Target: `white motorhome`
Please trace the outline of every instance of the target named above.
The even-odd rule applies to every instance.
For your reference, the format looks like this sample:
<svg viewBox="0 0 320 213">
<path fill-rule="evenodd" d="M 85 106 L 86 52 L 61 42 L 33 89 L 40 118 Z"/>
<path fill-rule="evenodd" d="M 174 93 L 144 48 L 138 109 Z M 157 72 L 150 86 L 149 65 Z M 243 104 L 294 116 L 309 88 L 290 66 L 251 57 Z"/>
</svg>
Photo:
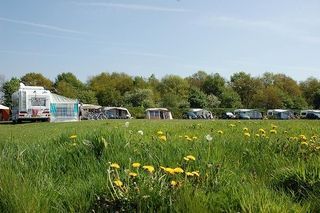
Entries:
<svg viewBox="0 0 320 213">
<path fill-rule="evenodd" d="M 292 110 L 284 109 L 269 109 L 267 112 L 267 117 L 273 119 L 281 119 L 285 120 L 288 119 L 292 119 L 294 118 L 294 114 Z"/>
<path fill-rule="evenodd" d="M 300 118 L 307 118 L 308 113 L 320 113 L 320 110 L 315 110 L 311 109 L 313 110 L 301 110 L 300 114 Z"/>
<path fill-rule="evenodd" d="M 36 86 L 26 86 L 22 83 L 20 83 L 20 87 L 18 91 L 14 92 L 12 95 L 12 119 L 14 122 L 29 121 L 41 120 L 46 121 L 50 120 L 50 99 L 51 95 L 50 91 L 44 89 L 44 87 Z"/>
</svg>

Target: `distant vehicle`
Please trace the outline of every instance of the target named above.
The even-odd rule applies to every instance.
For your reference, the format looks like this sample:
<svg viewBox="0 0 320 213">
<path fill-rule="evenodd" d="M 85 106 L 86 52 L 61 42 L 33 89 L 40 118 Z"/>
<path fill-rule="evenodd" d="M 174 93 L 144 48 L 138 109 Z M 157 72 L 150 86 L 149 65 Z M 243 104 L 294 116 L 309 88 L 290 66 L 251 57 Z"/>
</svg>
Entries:
<svg viewBox="0 0 320 213">
<path fill-rule="evenodd" d="M 223 119 L 234 119 L 237 117 L 231 112 L 226 112 L 222 114 L 220 118 Z"/>
<path fill-rule="evenodd" d="M 18 91 L 14 92 L 12 95 L 12 122 L 31 121 L 41 120 L 44 121 L 50 121 L 50 102 L 51 94 L 49 90 L 45 90 L 44 87 L 34 86 L 26 86 L 20 82 L 20 87 Z"/>
<path fill-rule="evenodd" d="M 103 107 L 102 110 L 108 119 L 131 119 L 132 117 L 130 113 L 127 108 L 119 107 Z"/>
<path fill-rule="evenodd" d="M 271 119 L 284 119 L 282 120 L 292 119 L 294 118 L 294 114 L 292 110 L 280 109 L 269 109 L 267 112 L 267 117 Z"/>
<path fill-rule="evenodd" d="M 95 117 L 94 116 L 96 113 L 101 111 L 102 106 L 98 105 L 88 104 L 80 104 L 80 112 L 81 120 L 91 120 Z"/>
<path fill-rule="evenodd" d="M 190 109 L 188 112 L 184 113 L 183 118 L 188 119 L 213 119 L 213 116 L 211 112 L 207 110 L 198 108 L 194 109 Z"/>
<path fill-rule="evenodd" d="M 262 119 L 262 113 L 255 109 L 237 109 L 234 111 L 234 115 L 235 115 L 237 119 Z"/>
<path fill-rule="evenodd" d="M 166 108 L 150 108 L 146 109 L 145 114 L 146 112 L 146 119 L 173 119 L 171 112 Z"/>
<path fill-rule="evenodd" d="M 320 112 L 309 112 L 308 114 L 307 112 L 306 119 L 320 119 Z"/>
<path fill-rule="evenodd" d="M 10 108 L 0 104 L 0 121 L 9 121 L 10 117 Z"/>
<path fill-rule="evenodd" d="M 300 118 L 305 119 L 303 118 L 307 118 L 307 114 L 312 113 L 320 113 L 320 110 L 301 110 L 300 114 Z"/>
</svg>

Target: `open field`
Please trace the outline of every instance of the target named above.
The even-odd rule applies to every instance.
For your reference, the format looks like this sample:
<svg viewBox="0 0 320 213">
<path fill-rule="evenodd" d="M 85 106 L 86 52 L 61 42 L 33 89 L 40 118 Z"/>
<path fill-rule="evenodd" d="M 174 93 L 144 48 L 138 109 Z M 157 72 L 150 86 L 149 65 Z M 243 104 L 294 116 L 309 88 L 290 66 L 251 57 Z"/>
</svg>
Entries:
<svg viewBox="0 0 320 213">
<path fill-rule="evenodd" d="M 39 123 L 15 125 L 0 125 L 0 212 L 88 212 L 94 209 L 96 212 L 133 211 L 214 212 L 320 212 L 320 122 L 299 120 L 295 121 L 198 121 L 183 120 L 163 121 L 131 120 L 126 125 L 126 120 L 106 120 L 104 121 L 85 121 L 74 123 Z"/>
</svg>

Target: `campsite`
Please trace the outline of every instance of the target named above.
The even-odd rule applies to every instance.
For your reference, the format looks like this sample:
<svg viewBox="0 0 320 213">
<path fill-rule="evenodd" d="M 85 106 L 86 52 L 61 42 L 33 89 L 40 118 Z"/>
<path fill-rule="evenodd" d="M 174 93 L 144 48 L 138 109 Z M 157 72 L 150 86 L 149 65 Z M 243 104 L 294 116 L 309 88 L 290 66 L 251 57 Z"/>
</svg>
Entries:
<svg viewBox="0 0 320 213">
<path fill-rule="evenodd" d="M 161 212 L 168 213 L 260 213 L 320 213 L 320 1 L 283 0 L 275 1 L 149 0 L 3 0 L 0 5 L 0 213 L 128 213 Z"/>
<path fill-rule="evenodd" d="M 320 153 L 319 121 L 298 120 L 292 121 L 258 120 L 134 120 L 108 120 L 59 123 L 27 123 L 16 125 L 0 125 L 1 142 L 0 147 L 0 211 L 22 212 L 63 212 L 67 211 L 78 212 L 127 211 L 131 212 L 158 211 L 207 211 L 255 212 L 259 211 L 272 212 L 314 212 L 319 209 L 320 197 L 319 167 Z"/>
</svg>

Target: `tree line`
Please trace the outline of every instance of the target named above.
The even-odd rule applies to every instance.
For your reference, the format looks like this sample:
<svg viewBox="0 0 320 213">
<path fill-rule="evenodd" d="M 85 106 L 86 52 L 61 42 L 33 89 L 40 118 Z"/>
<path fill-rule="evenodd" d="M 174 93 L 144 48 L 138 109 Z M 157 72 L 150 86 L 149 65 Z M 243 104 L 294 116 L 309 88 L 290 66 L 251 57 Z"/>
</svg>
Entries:
<svg viewBox="0 0 320 213">
<path fill-rule="evenodd" d="M 209 74 L 204 71 L 199 71 L 185 78 L 175 75 L 168 75 L 158 80 L 154 74 L 147 78 L 139 76 L 131 76 L 127 74 L 114 72 L 113 73 L 103 72 L 90 78 L 87 82 L 82 82 L 71 72 L 58 74 L 54 82 L 41 74 L 32 72 L 26 74 L 20 78 L 14 77 L 7 81 L 2 80 L 1 92 L 3 93 L 2 101 L 6 106 L 11 106 L 11 94 L 19 89 L 19 83 L 21 82 L 29 86 L 42 86 L 51 91 L 57 94 L 76 99 L 83 103 L 96 104 L 104 106 L 114 106 L 137 107 L 145 108 L 152 107 L 165 107 L 178 109 L 195 108 L 206 108 L 210 109 L 219 108 L 254 108 L 269 109 L 278 108 L 301 109 L 307 108 L 320 109 L 320 81 L 312 76 L 304 81 L 298 82 L 284 74 L 266 72 L 261 76 L 255 77 L 245 72 L 239 72 L 235 73 L 228 79 L 223 78 L 219 73 L 215 73 Z"/>
</svg>

